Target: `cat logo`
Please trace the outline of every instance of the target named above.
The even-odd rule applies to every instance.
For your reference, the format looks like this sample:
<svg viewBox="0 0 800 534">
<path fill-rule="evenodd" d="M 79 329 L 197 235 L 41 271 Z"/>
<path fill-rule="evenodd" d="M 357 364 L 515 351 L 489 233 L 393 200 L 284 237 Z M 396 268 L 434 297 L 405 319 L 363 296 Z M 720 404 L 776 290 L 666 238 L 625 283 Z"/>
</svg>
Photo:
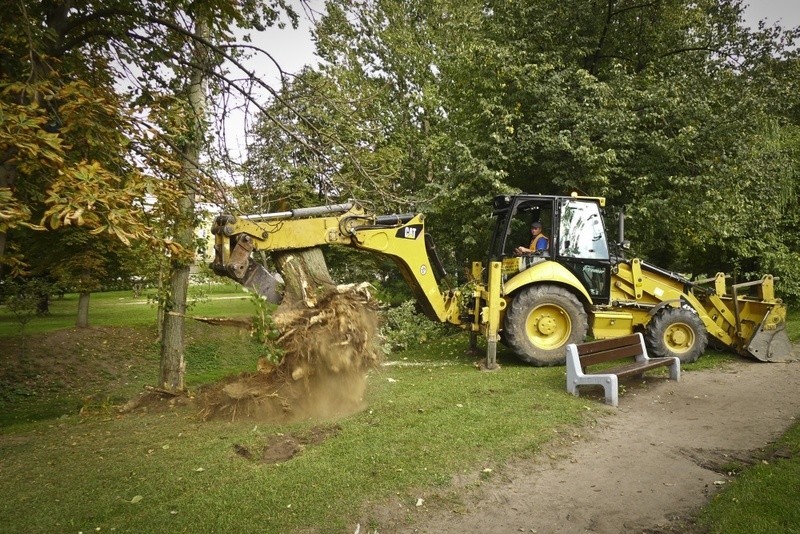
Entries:
<svg viewBox="0 0 800 534">
<path fill-rule="evenodd" d="M 423 225 L 419 224 L 415 224 L 402 227 L 397 230 L 396 237 L 405 239 L 416 240 L 422 233 L 423 229 Z"/>
</svg>

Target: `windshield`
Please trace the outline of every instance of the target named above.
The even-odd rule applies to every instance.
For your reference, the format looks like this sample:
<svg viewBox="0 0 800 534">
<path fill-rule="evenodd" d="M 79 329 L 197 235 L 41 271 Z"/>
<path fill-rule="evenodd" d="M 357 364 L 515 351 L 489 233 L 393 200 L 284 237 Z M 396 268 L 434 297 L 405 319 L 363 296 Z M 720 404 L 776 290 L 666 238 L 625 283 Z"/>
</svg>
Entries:
<svg viewBox="0 0 800 534">
<path fill-rule="evenodd" d="M 604 228 L 597 203 L 573 199 L 563 201 L 561 209 L 559 254 L 563 257 L 586 259 L 608 260 L 609 256 L 608 247 Z"/>
</svg>

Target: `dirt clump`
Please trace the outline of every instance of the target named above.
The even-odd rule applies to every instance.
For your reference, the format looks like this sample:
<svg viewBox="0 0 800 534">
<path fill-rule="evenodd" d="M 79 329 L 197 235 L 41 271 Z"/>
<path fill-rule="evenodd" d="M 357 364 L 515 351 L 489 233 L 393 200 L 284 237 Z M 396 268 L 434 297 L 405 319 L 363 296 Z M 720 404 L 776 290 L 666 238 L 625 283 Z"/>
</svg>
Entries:
<svg viewBox="0 0 800 534">
<path fill-rule="evenodd" d="M 341 430 L 338 425 L 332 426 L 315 426 L 306 433 L 301 435 L 287 434 L 272 435 L 268 437 L 259 452 L 255 453 L 248 447 L 238 444 L 233 445 L 234 452 L 241 457 L 253 461 L 266 464 L 276 464 L 290 459 L 301 453 L 308 446 L 318 445 L 330 437 L 336 435 Z"/>
<path fill-rule="evenodd" d="M 202 418 L 251 419 L 281 422 L 311 418 L 326 419 L 353 413 L 362 409 L 367 372 L 378 366 L 381 357 L 377 341 L 377 306 L 364 285 L 336 286 L 318 298 L 314 307 L 299 305 L 282 309 L 274 315 L 273 320 L 281 334 L 277 341 L 283 352 L 280 362 L 274 365 L 262 359 L 257 372 L 239 374 L 198 392 L 197 399 Z"/>
<path fill-rule="evenodd" d="M 144 386 L 146 391 L 130 399 L 122 405 L 117 407 L 117 413 L 124 414 L 134 412 L 151 412 L 158 413 L 168 411 L 180 407 L 186 406 L 191 404 L 191 398 L 180 393 L 176 393 L 149 386 Z M 89 413 L 86 409 L 82 409 L 81 414 Z"/>
</svg>

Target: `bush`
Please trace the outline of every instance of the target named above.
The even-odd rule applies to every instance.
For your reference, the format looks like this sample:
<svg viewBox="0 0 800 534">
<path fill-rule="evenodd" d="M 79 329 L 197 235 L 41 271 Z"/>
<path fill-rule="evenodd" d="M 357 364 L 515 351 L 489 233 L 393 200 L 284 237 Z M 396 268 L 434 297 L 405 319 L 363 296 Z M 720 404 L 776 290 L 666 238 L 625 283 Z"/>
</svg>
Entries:
<svg viewBox="0 0 800 534">
<path fill-rule="evenodd" d="M 416 303 L 412 300 L 408 300 L 396 306 L 389 308 L 384 312 L 384 323 L 381 329 L 381 334 L 384 340 L 383 347 L 387 354 L 400 352 L 418 347 L 430 341 L 444 336 L 449 333 L 448 325 L 432 321 L 416 310 Z"/>
<path fill-rule="evenodd" d="M 405 280 L 401 277 L 397 277 L 384 280 L 373 280 L 371 283 L 375 291 L 375 298 L 385 305 L 392 307 L 397 307 L 412 299 L 413 303 L 413 295 Z"/>
</svg>

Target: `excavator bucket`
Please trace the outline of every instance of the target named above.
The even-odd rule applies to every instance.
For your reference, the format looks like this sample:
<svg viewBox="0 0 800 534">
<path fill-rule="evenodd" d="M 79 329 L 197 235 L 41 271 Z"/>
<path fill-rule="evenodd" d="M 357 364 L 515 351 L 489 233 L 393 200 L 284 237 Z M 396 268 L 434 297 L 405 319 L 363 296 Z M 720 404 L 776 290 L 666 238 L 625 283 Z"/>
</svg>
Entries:
<svg viewBox="0 0 800 534">
<path fill-rule="evenodd" d="M 793 353 L 792 346 L 785 329 L 785 321 L 781 321 L 775 325 L 772 316 L 774 310 L 770 310 L 765 316 L 746 348 L 747 353 L 759 360 L 767 362 L 785 362 L 797 359 L 798 355 Z"/>
<path fill-rule="evenodd" d="M 268 272 L 265 267 L 253 259 L 250 255 L 254 247 L 252 238 L 247 235 L 239 235 L 229 241 L 226 226 L 232 223 L 235 219 L 228 215 L 221 215 L 215 219 L 215 224 L 211 231 L 216 237 L 216 242 L 214 247 L 215 257 L 210 266 L 215 273 L 221 276 L 229 277 L 274 304 L 279 304 L 282 299 L 279 289 L 281 282 L 277 277 Z"/>
<path fill-rule="evenodd" d="M 278 289 L 281 284 L 280 280 L 269 272 L 260 264 L 250 257 L 247 270 L 239 283 L 261 296 L 271 303 L 278 304 L 282 301 L 282 297 Z"/>
</svg>

